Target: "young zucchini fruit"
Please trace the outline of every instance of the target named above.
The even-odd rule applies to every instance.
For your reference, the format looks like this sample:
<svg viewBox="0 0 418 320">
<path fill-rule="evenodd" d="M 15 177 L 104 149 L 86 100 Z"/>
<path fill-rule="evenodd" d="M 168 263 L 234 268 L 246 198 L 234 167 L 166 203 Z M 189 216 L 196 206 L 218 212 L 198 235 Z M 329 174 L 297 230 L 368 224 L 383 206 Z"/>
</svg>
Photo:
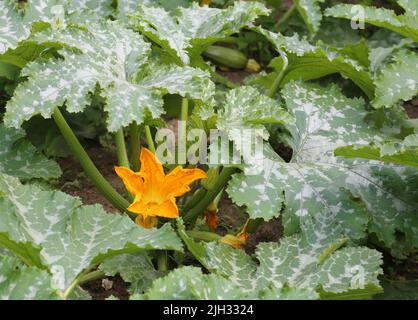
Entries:
<svg viewBox="0 0 418 320">
<path fill-rule="evenodd" d="M 245 69 L 251 72 L 257 72 L 261 69 L 259 65 L 254 59 L 248 59 L 246 55 L 236 49 L 228 48 L 220 46 L 214 45 L 210 46 L 204 51 L 203 56 L 216 64 L 220 66 L 225 67 L 232 69 Z"/>
</svg>

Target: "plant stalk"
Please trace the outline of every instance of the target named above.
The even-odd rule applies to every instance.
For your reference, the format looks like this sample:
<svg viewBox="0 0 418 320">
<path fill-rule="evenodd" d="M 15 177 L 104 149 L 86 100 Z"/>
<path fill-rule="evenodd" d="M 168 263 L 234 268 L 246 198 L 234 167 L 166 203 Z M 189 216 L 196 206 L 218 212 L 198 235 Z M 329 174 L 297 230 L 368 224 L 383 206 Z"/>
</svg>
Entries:
<svg viewBox="0 0 418 320">
<path fill-rule="evenodd" d="M 126 211 L 129 206 L 129 202 L 120 195 L 101 174 L 90 158 L 73 132 L 66 121 L 64 117 L 58 108 L 55 108 L 53 114 L 53 118 L 63 136 L 74 155 L 80 163 L 86 174 L 94 184 L 110 203 L 111 203 L 118 209 L 129 214 L 131 218 L 135 218 L 137 216 Z"/>
<path fill-rule="evenodd" d="M 294 2 L 290 8 L 286 11 L 276 23 L 273 28 L 273 30 L 277 31 L 281 31 L 288 23 L 291 17 L 296 10 L 297 8 L 295 3 Z"/>
<path fill-rule="evenodd" d="M 273 83 L 267 92 L 267 96 L 271 98 L 275 98 L 274 97 L 279 88 L 284 77 L 285 76 L 288 65 L 288 61 L 287 57 L 284 52 L 283 53 L 280 49 L 279 52 L 283 62 L 283 66 L 282 69 L 275 79 Z"/>
<path fill-rule="evenodd" d="M 195 206 L 186 213 L 183 220 L 187 223 L 191 223 L 195 221 L 199 214 L 201 214 L 216 197 L 221 191 L 225 186 L 229 180 L 232 174 L 236 172 L 237 169 L 234 167 L 224 167 L 219 176 L 217 181 L 215 185 L 212 189 L 208 190 L 204 198 Z"/>
<path fill-rule="evenodd" d="M 222 238 L 221 236 L 217 234 L 212 232 L 199 231 L 189 230 L 191 231 L 186 231 L 187 235 L 195 239 L 209 242 L 212 241 L 218 241 Z"/>
<path fill-rule="evenodd" d="M 177 163 L 182 164 L 186 164 L 186 160 L 187 138 L 187 131 L 188 109 L 189 105 L 187 97 L 182 99 L 181 110 L 180 120 L 179 135 L 178 152 L 178 156 Z"/>
<path fill-rule="evenodd" d="M 147 125 L 146 127 L 145 125 L 145 130 L 146 136 L 148 147 L 151 152 L 155 153 L 156 150 L 155 147 L 151 131 L 150 127 Z"/>
<path fill-rule="evenodd" d="M 128 167 L 129 169 L 130 165 L 129 160 L 128 158 L 123 129 L 121 128 L 116 132 L 115 137 L 115 143 L 116 145 L 118 162 L 120 166 Z"/>
<path fill-rule="evenodd" d="M 140 128 L 136 123 L 132 123 L 129 128 L 130 132 L 130 150 L 131 164 L 134 171 L 139 171 L 139 163 L 140 143 Z"/>
</svg>

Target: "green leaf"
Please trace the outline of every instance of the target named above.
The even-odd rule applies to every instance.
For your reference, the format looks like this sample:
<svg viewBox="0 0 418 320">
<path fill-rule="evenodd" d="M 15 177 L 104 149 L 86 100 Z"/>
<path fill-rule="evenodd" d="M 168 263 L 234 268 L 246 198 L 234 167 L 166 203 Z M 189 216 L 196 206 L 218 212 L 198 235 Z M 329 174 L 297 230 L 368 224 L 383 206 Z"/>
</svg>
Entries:
<svg viewBox="0 0 418 320">
<path fill-rule="evenodd" d="M 32 0 L 27 2 L 9 1 L 2 0 L 0 3 L 0 28 L 1 32 L 0 39 L 0 55 L 11 49 L 15 49 L 20 41 L 24 40 L 29 37 L 31 31 L 31 27 L 33 23 L 38 21 L 51 22 L 54 15 L 51 11 L 53 7 L 59 1 L 53 0 Z"/>
<path fill-rule="evenodd" d="M 54 161 L 48 159 L 36 150 L 36 149 L 25 137 L 25 132 L 20 129 L 13 129 L 5 128 L 4 125 L 0 123 L 0 172 L 15 176 L 21 179 L 28 180 L 34 178 L 47 179 L 58 178 L 62 173 L 58 164 Z"/>
<path fill-rule="evenodd" d="M 100 16 L 105 18 L 113 14 L 114 10 L 112 7 L 112 0 L 72 0 L 67 2 L 66 8 L 69 14 L 75 13 L 79 13 L 87 9 L 88 10 Z M 121 1 L 116 1 L 119 2 Z"/>
<path fill-rule="evenodd" d="M 288 61 L 284 62 L 282 56 L 272 60 L 270 66 L 279 72 L 283 69 L 283 63 L 288 63 L 287 67 L 280 85 L 283 86 L 287 83 L 293 80 L 310 80 L 319 78 L 334 73 L 339 73 L 343 76 L 352 80 L 356 85 L 360 87 L 369 98 L 373 98 L 374 94 L 374 86 L 371 76 L 366 69 L 359 61 L 353 59 L 344 50 L 340 50 L 330 47 L 314 46 L 305 40 L 300 40 L 297 34 L 291 37 L 288 37 L 265 30 L 259 27 L 257 31 L 264 35 L 276 48 L 280 52 L 284 53 Z"/>
<path fill-rule="evenodd" d="M 375 99 L 372 103 L 375 108 L 390 107 L 401 101 L 406 101 L 418 94 L 418 56 L 417 52 L 401 50 L 395 54 L 393 58 L 394 62 L 383 67 L 380 73 L 375 81 L 376 87 Z"/>
<path fill-rule="evenodd" d="M 371 141 L 384 138 L 379 132 L 363 120 L 366 115 L 364 100 L 346 98 L 336 86 L 320 87 L 314 84 L 294 82 L 289 84 L 282 90 L 289 112 L 297 119 L 295 124 L 285 125 L 291 134 L 287 144 L 294 150 L 290 164 L 265 158 L 261 174 L 249 175 L 242 173 L 234 175 L 227 189 L 229 195 L 238 205 L 246 205 L 251 218 L 262 218 L 266 220 L 279 216 L 283 200 L 280 194 L 285 192 L 285 231 L 290 233 L 307 219 L 315 219 L 320 213 L 329 212 L 352 240 L 365 238 L 365 231 L 376 234 L 378 238 L 388 246 L 394 248 L 400 244 L 397 240 L 396 233 L 401 232 L 405 237 L 410 250 L 418 247 L 418 239 L 415 231 L 418 221 L 415 211 L 418 193 L 415 187 L 418 176 L 418 171 L 414 168 L 392 166 L 377 162 L 361 160 L 354 161 L 335 157 L 334 150 L 339 147 L 354 144 L 366 145 Z M 253 167 L 254 163 L 248 163 L 248 167 Z"/>
<path fill-rule="evenodd" d="M 405 14 L 408 15 L 413 16 L 417 16 L 418 14 L 418 2 L 417 2 L 414 0 L 397 0 L 398 4 L 405 9 Z"/>
<path fill-rule="evenodd" d="M 411 14 L 403 15 L 397 15 L 394 11 L 384 8 L 379 8 L 367 6 L 344 4 L 340 4 L 325 10 L 325 15 L 340 18 L 348 19 L 356 21 L 359 19 L 364 19 L 364 22 L 396 32 L 417 42 L 418 42 L 418 18 L 416 15 L 416 11 L 411 7 L 411 13 L 415 13 L 415 15 Z M 405 6 L 408 3 L 404 2 Z"/>
<path fill-rule="evenodd" d="M 355 145 L 342 147 L 335 149 L 335 155 L 350 158 L 359 158 L 382 161 L 401 165 L 418 167 L 418 135 L 414 134 L 408 136 L 403 140 L 395 140 L 380 142 L 375 142 L 365 146 L 363 145 Z"/>
<path fill-rule="evenodd" d="M 315 33 L 318 31 L 322 18 L 322 14 L 320 6 L 320 3 L 325 0 L 296 0 L 295 3 L 298 11 L 307 25 L 311 33 Z"/>
<path fill-rule="evenodd" d="M 22 70 L 22 75 L 27 76 L 28 80 L 17 87 L 14 96 L 8 103 L 4 121 L 9 126 L 18 127 L 37 113 L 46 118 L 50 117 L 55 107 L 65 105 L 68 111 L 75 113 L 83 111 L 91 102 L 91 94 L 99 83 L 103 95 L 106 100 L 105 110 L 108 114 L 107 125 L 109 131 L 113 132 L 135 121 L 139 124 L 143 123 L 148 115 L 158 119 L 164 111 L 162 96 L 166 93 L 176 93 L 192 99 L 199 99 L 209 102 L 214 90 L 214 85 L 209 79 L 209 73 L 189 67 L 181 67 L 173 65 L 162 65 L 148 59 L 150 52 L 150 45 L 143 40 L 141 36 L 115 22 L 90 25 L 88 31 L 78 28 L 70 28 L 59 31 L 50 30 L 34 35 L 37 42 L 56 42 L 79 49 L 82 53 L 78 54 L 68 50 L 60 51 L 64 58 L 34 61 Z"/>
<path fill-rule="evenodd" d="M 154 267 L 149 256 L 145 253 L 130 254 L 122 254 L 111 258 L 105 261 L 100 265 L 99 269 L 103 271 L 108 276 L 114 276 L 118 273 L 124 281 L 130 283 L 129 292 L 132 294 L 142 294 L 145 290 L 149 288 L 154 280 L 161 276 L 161 275 Z"/>
<path fill-rule="evenodd" d="M 21 185 L 18 180 L 0 173 L 0 245 L 7 248 L 21 258 L 28 264 L 49 269 L 53 275 L 59 289 L 64 290 L 69 286 L 80 273 L 96 265 L 113 256 L 124 253 L 133 253 L 143 250 L 165 249 L 170 250 L 181 250 L 181 243 L 168 223 L 159 229 L 144 229 L 137 226 L 126 216 L 107 214 L 101 206 L 81 206 L 80 200 L 58 191 L 44 191 L 35 186 L 27 185 Z"/>
<path fill-rule="evenodd" d="M 195 267 L 185 266 L 177 269 L 171 272 L 165 277 L 156 280 L 148 291 L 144 295 L 135 297 L 138 299 L 161 300 L 190 300 L 194 299 L 199 300 L 223 300 L 242 299 L 246 298 L 246 295 L 240 291 L 238 287 L 226 279 L 220 276 L 211 274 L 209 275 L 204 275 L 199 268 Z"/>
<path fill-rule="evenodd" d="M 20 261 L 16 258 L 0 255 L 0 300 L 44 300 L 57 299 L 59 298 L 56 290 L 51 287 L 52 279 L 50 275 L 46 271 L 33 267 L 27 267 L 22 265 Z"/>
<path fill-rule="evenodd" d="M 264 125 L 278 123 L 291 122 L 294 120 L 285 109 L 281 107 L 277 101 L 268 97 L 252 87 L 248 86 L 242 86 L 228 92 L 225 98 L 225 104 L 222 109 L 218 111 L 217 128 L 228 136 L 229 140 L 234 141 L 236 149 L 243 152 L 243 144 L 247 143 L 249 138 L 246 134 L 251 131 L 255 134 L 254 139 L 260 138 L 263 140 L 268 140 L 269 134 Z"/>
<path fill-rule="evenodd" d="M 342 231 L 336 224 L 333 216 L 322 212 L 316 221 L 312 220 L 306 221 L 300 234 L 282 238 L 280 243 L 260 243 L 257 248 L 255 256 L 259 264 L 241 250 L 235 249 L 227 245 L 214 242 L 207 243 L 197 243 L 186 235 L 182 222 L 178 219 L 178 231 L 186 245 L 191 252 L 208 271 L 223 276 L 239 287 L 244 292 L 255 297 L 266 297 L 273 298 L 272 292 L 277 294 L 276 298 L 290 298 L 289 291 L 296 290 L 295 298 L 302 294 L 304 299 L 319 297 L 315 291 L 320 289 L 328 293 L 340 293 L 352 290 L 361 290 L 371 285 L 379 287 L 377 276 L 382 273 L 380 267 L 382 258 L 379 252 L 363 247 L 347 247 L 340 249 L 347 241 L 342 236 Z"/>
<path fill-rule="evenodd" d="M 246 2 L 242 1 L 236 1 L 234 5 L 225 9 L 210 8 L 206 6 L 200 6 L 195 3 L 190 8 L 180 8 L 172 14 L 162 8 L 139 6 L 138 11 L 134 16 L 131 21 L 134 28 L 162 47 L 179 63 L 194 65 L 194 61 L 198 61 L 200 55 L 205 49 L 209 45 L 238 31 L 242 28 L 252 26 L 252 24 L 258 16 L 266 15 L 270 12 L 263 4 L 253 1 Z"/>
</svg>

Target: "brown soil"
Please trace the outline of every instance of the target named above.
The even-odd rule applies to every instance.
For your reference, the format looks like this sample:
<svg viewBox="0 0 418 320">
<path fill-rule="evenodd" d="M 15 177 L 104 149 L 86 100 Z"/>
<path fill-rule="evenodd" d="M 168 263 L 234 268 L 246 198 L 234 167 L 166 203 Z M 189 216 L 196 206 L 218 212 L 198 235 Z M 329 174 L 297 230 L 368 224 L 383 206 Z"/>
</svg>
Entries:
<svg viewBox="0 0 418 320">
<path fill-rule="evenodd" d="M 418 118 L 418 97 L 415 98 L 407 102 L 405 102 L 404 106 L 406 110 L 406 111 L 410 118 Z"/>
<path fill-rule="evenodd" d="M 66 158 L 58 160 L 63 172 L 63 174 L 59 182 L 61 186 L 61 190 L 71 195 L 80 197 L 83 203 L 87 205 L 100 203 L 106 211 L 114 213 L 119 212 L 113 205 L 109 203 L 85 175 L 78 161 L 72 156 Z M 118 191 L 123 194 L 125 191 L 123 184 L 114 171 L 114 166 L 117 165 L 117 160 L 114 153 L 104 149 L 97 144 L 95 144 L 87 149 L 92 160 L 103 175 L 116 189 Z"/>
<path fill-rule="evenodd" d="M 260 242 L 279 242 L 283 235 L 283 227 L 281 222 L 279 218 L 274 218 L 273 220 L 267 221 L 262 222 L 255 233 L 250 235 L 247 241 L 245 250 L 248 254 L 252 255 L 254 253 L 257 246 Z"/>
<path fill-rule="evenodd" d="M 102 281 L 105 279 L 100 279 L 91 281 L 82 285 L 83 289 L 88 291 L 92 297 L 93 300 L 104 300 L 111 296 L 113 296 L 121 300 L 128 300 L 130 295 L 127 290 L 128 284 L 122 280 L 119 276 L 112 277 L 104 278 L 107 280 L 107 284 Z"/>
<path fill-rule="evenodd" d="M 230 80 L 232 82 L 236 84 L 242 84 L 245 78 L 252 74 L 246 71 L 241 70 L 235 71 L 220 71 L 219 69 L 218 73 L 223 76 Z"/>
</svg>

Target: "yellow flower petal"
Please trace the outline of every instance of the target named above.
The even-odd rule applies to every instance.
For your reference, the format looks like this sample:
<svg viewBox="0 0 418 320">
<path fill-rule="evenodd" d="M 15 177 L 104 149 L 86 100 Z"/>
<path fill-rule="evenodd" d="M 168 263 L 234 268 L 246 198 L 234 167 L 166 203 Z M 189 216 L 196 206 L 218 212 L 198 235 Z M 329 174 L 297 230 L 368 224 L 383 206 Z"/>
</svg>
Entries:
<svg viewBox="0 0 418 320">
<path fill-rule="evenodd" d="M 142 215 L 137 215 L 139 216 L 135 219 L 135 223 L 142 226 L 143 227 L 148 229 L 156 227 L 158 223 L 158 218 L 156 217 L 151 216 L 147 217 L 144 218 Z"/>
<path fill-rule="evenodd" d="M 122 167 L 115 167 L 115 170 L 117 174 L 123 181 L 127 190 L 131 193 L 134 194 L 142 193 L 144 185 L 143 180 L 140 174 L 134 172 L 128 168 L 124 167 L 120 166 Z"/>
<path fill-rule="evenodd" d="M 170 197 L 177 197 L 182 195 L 191 190 L 190 189 L 189 185 L 195 181 L 199 179 L 203 179 L 207 177 L 206 173 L 202 170 L 198 169 L 183 169 L 182 167 L 178 166 L 167 175 L 164 182 L 164 192 Z"/>
<path fill-rule="evenodd" d="M 184 169 L 180 166 L 176 168 L 169 174 L 165 175 L 162 164 L 152 152 L 145 148 L 142 148 L 140 156 L 141 164 L 140 172 L 136 173 L 128 168 L 122 167 L 115 167 L 117 173 L 122 179 L 127 189 L 135 195 L 135 199 L 128 209 L 128 210 L 141 216 L 142 217 L 137 219 L 146 219 L 149 217 L 159 216 L 169 218 L 174 218 L 178 217 L 179 213 L 175 198 L 182 195 L 190 190 L 189 184 L 193 183 L 196 180 L 208 177 L 206 173 L 199 169 Z"/>
<path fill-rule="evenodd" d="M 149 202 L 145 202 L 141 197 L 141 201 L 136 201 L 127 209 L 130 211 L 141 215 L 145 217 L 152 216 L 157 216 L 169 218 L 175 218 L 179 216 L 179 211 L 174 199 L 169 199 L 161 203 Z"/>
</svg>

